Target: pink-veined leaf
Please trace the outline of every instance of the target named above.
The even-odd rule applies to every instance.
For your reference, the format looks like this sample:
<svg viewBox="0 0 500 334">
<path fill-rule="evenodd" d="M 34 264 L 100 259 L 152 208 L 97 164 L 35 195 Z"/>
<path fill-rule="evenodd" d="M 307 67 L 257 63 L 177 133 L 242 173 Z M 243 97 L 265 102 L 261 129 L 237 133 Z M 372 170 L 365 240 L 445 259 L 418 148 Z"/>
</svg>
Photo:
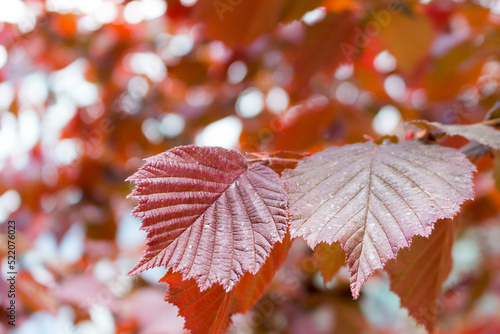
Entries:
<svg viewBox="0 0 500 334">
<path fill-rule="evenodd" d="M 486 145 L 496 150 L 500 150 L 500 131 L 491 126 L 483 124 L 476 124 L 462 125 L 458 124 L 446 125 L 436 122 L 430 122 L 423 120 L 409 122 L 418 126 L 422 126 L 430 130 L 435 129 L 439 129 L 450 135 L 458 135 L 470 140 Z"/>
<path fill-rule="evenodd" d="M 435 326 L 438 299 L 441 294 L 441 288 L 451 269 L 452 263 L 452 249 L 457 225 L 456 221 L 445 220 L 436 223 L 435 229 L 428 239 L 418 236 L 414 238 L 411 248 L 402 250 L 398 255 L 396 259 L 388 262 L 386 268 L 391 280 L 391 290 L 400 296 L 402 304 L 417 321 L 425 326 L 431 334 Z"/>
<path fill-rule="evenodd" d="M 476 168 L 463 154 L 454 149 L 413 140 L 397 144 L 377 145 L 371 142 L 329 148 L 302 160 L 294 170 L 285 171 L 284 176 L 289 195 L 292 237 L 303 237 L 312 249 L 321 242 L 332 243 L 338 241 L 345 252 L 350 274 L 351 289 L 354 297 L 358 297 L 362 285 L 375 270 L 383 268 L 387 261 L 394 258 L 400 249 L 409 246 L 414 235 L 427 236 L 431 233 L 435 220 L 452 217 L 458 212 L 461 203 L 473 197 L 472 173 Z"/>
<path fill-rule="evenodd" d="M 269 168 L 258 164 L 248 164 L 244 156 L 237 151 L 214 147 L 191 146 L 177 147 L 148 159 L 144 165 L 128 179 L 137 185 L 129 197 L 137 199 L 139 203 L 132 213 L 143 221 L 141 228 L 147 232 L 147 248 L 142 258 L 129 274 L 133 275 L 154 267 L 171 267 L 173 272 L 181 272 L 185 280 L 194 278 L 202 291 L 219 282 L 228 292 L 245 272 L 256 273 L 263 264 L 274 244 L 283 239 L 286 229 L 286 194 L 282 182 L 277 174 Z"/>
</svg>

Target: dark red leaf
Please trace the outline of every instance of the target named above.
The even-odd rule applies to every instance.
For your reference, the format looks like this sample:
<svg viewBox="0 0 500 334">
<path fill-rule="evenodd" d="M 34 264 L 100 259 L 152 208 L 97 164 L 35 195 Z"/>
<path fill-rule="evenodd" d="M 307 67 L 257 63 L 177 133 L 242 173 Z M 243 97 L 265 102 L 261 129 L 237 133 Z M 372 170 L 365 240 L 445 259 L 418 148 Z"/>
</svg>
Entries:
<svg viewBox="0 0 500 334">
<path fill-rule="evenodd" d="M 294 79 L 292 83 L 292 90 L 304 93 L 308 91 L 310 79 L 318 72 L 333 72 L 340 64 L 352 61 L 359 49 L 351 37 L 355 35 L 358 20 L 353 12 L 347 11 L 338 14 L 328 13 L 322 21 L 312 26 L 307 26 L 305 39 L 300 48 L 291 50 L 290 58 L 295 70 Z"/>
<path fill-rule="evenodd" d="M 276 173 L 269 168 L 258 164 L 248 165 L 244 156 L 237 151 L 214 147 L 183 146 L 175 148 L 148 159 L 143 167 L 127 180 L 136 182 L 136 187 L 128 197 L 137 199 L 139 203 L 133 211 L 134 215 L 143 220 L 142 228 L 148 233 L 148 246 L 143 257 L 130 273 L 132 275 L 154 267 L 172 267 L 173 272 L 181 272 L 184 279 L 194 278 L 199 285 L 202 291 L 219 282 L 227 291 L 231 290 L 245 272 L 256 273 L 263 264 L 275 242 L 283 240 L 286 228 L 286 196 L 282 182 Z"/>
</svg>

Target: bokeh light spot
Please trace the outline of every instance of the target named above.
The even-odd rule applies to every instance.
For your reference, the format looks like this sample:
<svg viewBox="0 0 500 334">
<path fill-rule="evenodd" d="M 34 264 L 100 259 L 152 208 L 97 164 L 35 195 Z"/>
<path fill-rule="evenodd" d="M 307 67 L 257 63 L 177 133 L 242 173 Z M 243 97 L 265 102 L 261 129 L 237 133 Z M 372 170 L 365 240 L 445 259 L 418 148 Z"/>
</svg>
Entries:
<svg viewBox="0 0 500 334">
<path fill-rule="evenodd" d="M 277 114 L 281 113 L 287 109 L 289 104 L 289 96 L 287 92 L 281 87 L 275 86 L 270 89 L 266 98 L 266 105 L 268 109 L 271 113 Z"/>
<path fill-rule="evenodd" d="M 372 124 L 374 130 L 381 135 L 392 134 L 401 121 L 401 115 L 398 109 L 391 105 L 387 105 L 382 107 L 374 118 Z"/>
<path fill-rule="evenodd" d="M 242 117 L 249 118 L 255 117 L 257 115 L 263 110 L 264 106 L 264 96 L 261 91 L 255 88 L 249 88 L 242 92 L 238 98 L 236 104 L 236 110 L 238 114 Z"/>
<path fill-rule="evenodd" d="M 243 127 L 241 120 L 234 116 L 229 116 L 208 125 L 195 137 L 195 144 L 205 146 L 217 146 L 227 148 L 234 148 L 238 144 L 240 135 L 242 131 Z"/>
</svg>

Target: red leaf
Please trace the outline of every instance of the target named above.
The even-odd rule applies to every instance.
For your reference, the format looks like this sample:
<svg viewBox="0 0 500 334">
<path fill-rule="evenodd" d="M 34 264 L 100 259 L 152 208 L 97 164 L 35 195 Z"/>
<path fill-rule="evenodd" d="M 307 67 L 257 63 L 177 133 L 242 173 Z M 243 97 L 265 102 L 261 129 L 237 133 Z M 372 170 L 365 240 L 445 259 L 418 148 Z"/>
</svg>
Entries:
<svg viewBox="0 0 500 334">
<path fill-rule="evenodd" d="M 315 247 L 314 252 L 314 259 L 322 275 L 323 279 L 325 283 L 331 281 L 338 271 L 345 263 L 345 253 L 343 252 L 339 243 L 333 243 L 330 245 L 326 243 L 320 243 Z"/>
<path fill-rule="evenodd" d="M 358 20 L 352 12 L 346 11 L 338 14 L 328 13 L 324 19 L 312 26 L 307 26 L 304 41 L 299 48 L 292 49 L 290 53 L 290 60 L 294 67 L 295 72 L 292 84 L 292 91 L 296 91 L 304 94 L 308 92 L 310 79 L 317 73 L 327 73 L 332 72 L 342 63 L 350 62 L 354 57 L 356 53 L 360 51 L 356 43 L 350 43 L 356 31 L 355 27 L 358 22 Z"/>
<path fill-rule="evenodd" d="M 462 125 L 458 124 L 446 125 L 436 122 L 430 122 L 423 120 L 416 120 L 409 123 L 430 130 L 439 129 L 450 135 L 458 135 L 470 140 L 472 140 L 500 151 L 500 131 L 491 126 L 483 124 L 476 124 Z"/>
<path fill-rule="evenodd" d="M 410 249 L 406 249 L 400 252 L 396 259 L 387 263 L 386 269 L 391 279 L 391 289 L 400 296 L 402 304 L 417 321 L 425 326 L 429 332 L 433 332 L 437 315 L 435 307 L 441 292 L 441 287 L 450 272 L 452 263 L 451 253 L 457 225 L 454 221 L 445 220 L 437 223 L 434 231 L 428 239 L 420 236 L 415 238 Z"/>
<path fill-rule="evenodd" d="M 274 145 L 277 150 L 307 150 L 312 145 L 316 144 L 319 137 L 324 137 L 325 131 L 332 122 L 335 117 L 335 109 L 327 100 L 320 97 L 312 97 L 303 103 L 295 107 L 277 119 L 276 124 L 277 130 L 275 134 L 275 140 Z"/>
<path fill-rule="evenodd" d="M 415 12 L 410 14 L 402 13 L 393 13 L 386 11 L 383 13 L 379 13 L 378 17 L 379 21 L 385 23 L 382 26 L 381 35 L 389 52 L 396 58 L 399 70 L 403 73 L 409 75 L 414 73 L 420 63 L 428 56 L 430 47 L 432 46 L 434 32 L 431 20 L 424 15 L 419 14 Z"/>
<path fill-rule="evenodd" d="M 262 162 L 277 173 L 281 175 L 284 170 L 289 169 L 293 169 L 301 159 L 309 155 L 304 153 L 299 153 L 288 151 L 280 151 L 270 154 L 263 152 L 247 153 L 252 156 L 258 159 L 257 163 L 258 162 Z"/>
<path fill-rule="evenodd" d="M 387 261 L 396 257 L 398 250 L 409 246 L 414 235 L 428 236 L 431 232 L 435 221 L 441 218 L 451 218 L 458 212 L 461 203 L 473 197 L 472 173 L 476 168 L 457 150 L 436 145 L 427 145 L 417 141 L 408 141 L 398 144 L 376 145 L 372 142 L 329 148 L 302 160 L 294 170 L 285 171 L 283 176 L 289 191 L 292 237 L 304 237 L 311 249 L 321 242 L 333 243 L 339 241 L 346 254 L 351 276 L 350 280 L 353 296 L 357 298 L 362 285 L 375 270 L 383 268 Z"/>
<path fill-rule="evenodd" d="M 288 232 L 282 242 L 276 244 L 259 272 L 255 275 L 246 273 L 230 292 L 225 292 L 223 288 L 217 284 L 201 292 L 194 279 L 183 281 L 181 274 L 168 272 L 160 281 L 169 284 L 165 300 L 177 306 L 181 315 L 186 319 L 185 328 L 190 330 L 194 333 L 224 333 L 229 325 L 229 319 L 232 314 L 245 312 L 255 304 L 271 281 L 286 258 L 290 247 L 290 240 Z"/>
<path fill-rule="evenodd" d="M 237 151 L 214 147 L 183 146 L 175 148 L 148 159 L 145 165 L 127 180 L 136 182 L 136 187 L 129 197 L 137 199 L 139 203 L 132 213 L 143 220 L 142 228 L 148 232 L 148 246 L 143 257 L 129 274 L 133 275 L 150 268 L 161 266 L 172 267 L 173 272 L 181 272 L 184 279 L 194 278 L 199 285 L 202 291 L 219 282 L 227 291 L 231 290 L 245 272 L 256 273 L 263 264 L 275 242 L 283 239 L 286 228 L 286 196 L 282 182 L 276 173 L 269 168 L 258 164 L 248 165 L 244 156 Z"/>
<path fill-rule="evenodd" d="M 194 16 L 196 23 L 203 22 L 206 26 L 205 32 L 211 39 L 220 40 L 230 46 L 240 46 L 250 43 L 261 35 L 272 31 L 277 27 L 280 22 L 291 21 L 299 18 L 308 11 L 313 9 L 320 5 L 321 0 L 298 1 L 278 0 L 266 1 L 258 0 L 254 1 L 234 0 L 230 1 L 220 0 L 199 0 L 194 7 Z"/>
<path fill-rule="evenodd" d="M 189 329 L 194 333 L 224 333 L 229 324 L 230 306 L 234 290 L 226 293 L 220 284 L 215 285 L 201 292 L 194 279 L 186 280 L 182 280 L 182 274 L 168 272 L 160 281 L 168 284 L 169 286 L 165 300 L 175 305 L 179 308 L 179 314 L 186 319 L 184 328 Z"/>
</svg>

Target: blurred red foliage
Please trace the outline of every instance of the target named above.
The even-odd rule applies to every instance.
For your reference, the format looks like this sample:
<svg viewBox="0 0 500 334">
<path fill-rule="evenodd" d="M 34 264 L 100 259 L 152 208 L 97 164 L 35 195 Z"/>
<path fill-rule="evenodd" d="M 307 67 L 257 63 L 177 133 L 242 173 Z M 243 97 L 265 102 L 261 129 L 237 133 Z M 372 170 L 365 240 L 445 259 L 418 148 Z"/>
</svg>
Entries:
<svg viewBox="0 0 500 334">
<path fill-rule="evenodd" d="M 258 1 L 228 0 L 99 0 L 93 1 L 11 0 L 0 3 L 0 222 L 16 220 L 16 329 L 21 333 L 183 333 L 183 320 L 173 306 L 163 301 L 165 284 L 156 283 L 167 270 L 141 274 L 137 279 L 126 276 L 144 250 L 144 235 L 139 231 L 139 221 L 129 215 L 135 203 L 125 198 L 133 186 L 123 181 L 142 165 L 142 160 L 178 145 L 194 143 L 235 147 L 243 152 L 271 152 L 282 150 L 314 153 L 328 146 L 362 141 L 365 134 L 375 138 L 389 133 L 404 138 L 406 132 L 400 120 L 424 119 L 445 123 L 479 123 L 500 95 L 500 10 L 496 1 L 448 2 L 402 2 L 391 0 Z M 345 269 L 324 287 L 314 254 L 299 242 L 290 251 L 290 257 L 254 308 L 245 315 L 236 316 L 231 331 L 266 332 L 309 333 L 411 333 L 420 331 L 399 308 L 382 272 L 363 288 L 361 299 L 351 300 Z M 444 289 L 453 297 L 440 297 L 436 326 L 444 333 L 481 333 L 498 331 L 500 252 L 498 245 L 498 191 L 491 176 L 494 159 L 489 155 L 479 158 L 476 185 L 477 200 L 463 209 L 453 250 L 455 265 Z M 0 249 L 3 275 L 7 270 L 7 223 L 1 224 Z M 8 286 L 5 279 L 0 280 L 0 317 L 7 320 Z M 465 143 L 453 137 L 445 144 L 457 147 Z M 2 319 L 0 334 L 12 328 Z"/>
</svg>

